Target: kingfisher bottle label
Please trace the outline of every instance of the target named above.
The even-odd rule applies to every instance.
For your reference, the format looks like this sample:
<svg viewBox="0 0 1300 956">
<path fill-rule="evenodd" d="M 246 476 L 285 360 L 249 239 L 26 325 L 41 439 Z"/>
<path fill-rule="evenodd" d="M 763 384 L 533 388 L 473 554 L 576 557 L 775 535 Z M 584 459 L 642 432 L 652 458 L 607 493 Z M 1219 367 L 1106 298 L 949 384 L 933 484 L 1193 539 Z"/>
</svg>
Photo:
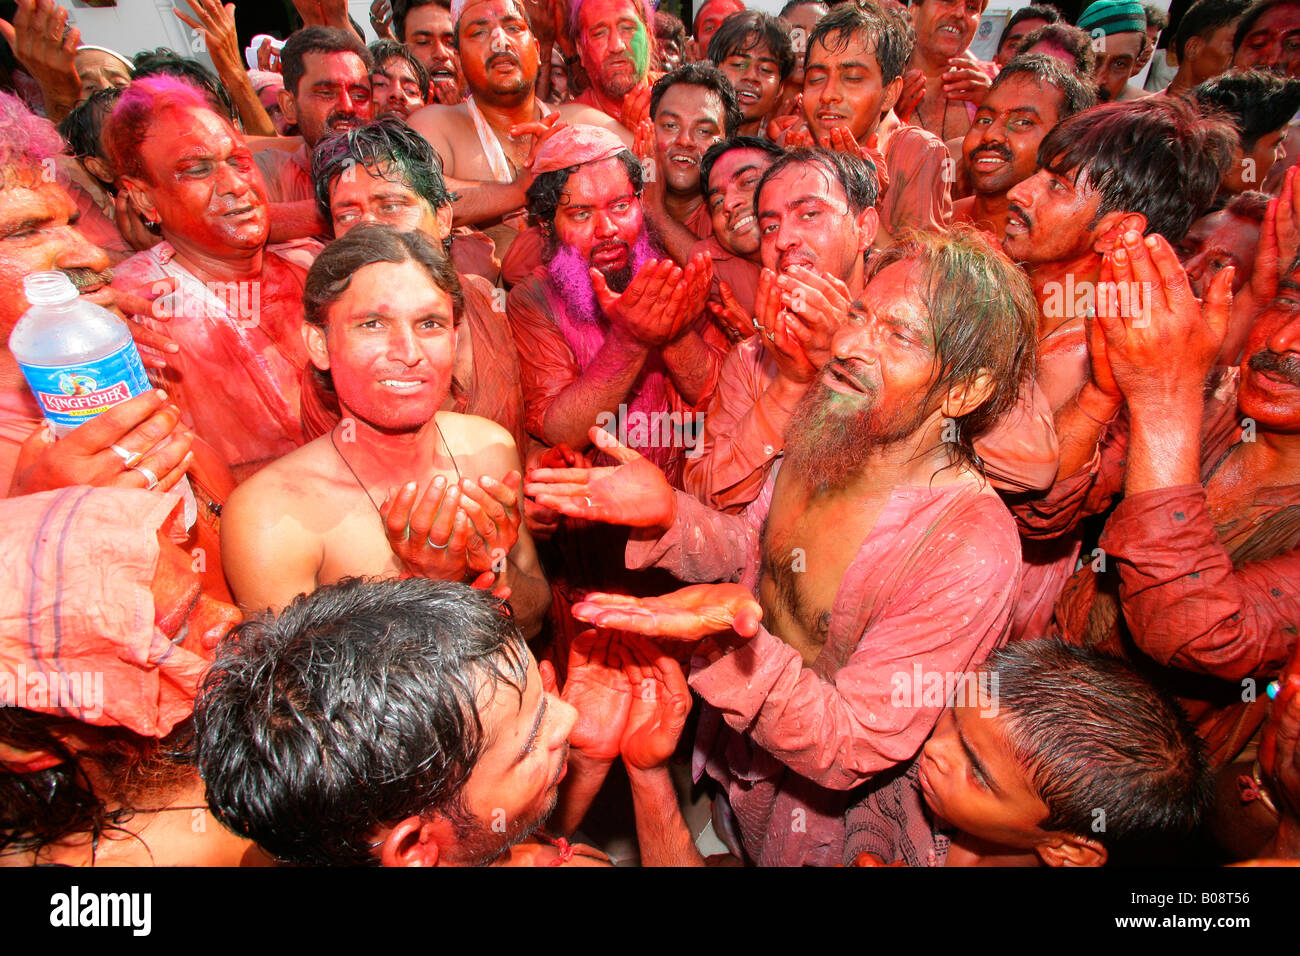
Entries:
<svg viewBox="0 0 1300 956">
<path fill-rule="evenodd" d="M 116 352 L 95 361 L 71 366 L 51 366 L 19 365 L 46 418 L 56 426 L 65 429 L 73 429 L 110 408 L 151 388 L 133 341 L 129 342 Z"/>
</svg>

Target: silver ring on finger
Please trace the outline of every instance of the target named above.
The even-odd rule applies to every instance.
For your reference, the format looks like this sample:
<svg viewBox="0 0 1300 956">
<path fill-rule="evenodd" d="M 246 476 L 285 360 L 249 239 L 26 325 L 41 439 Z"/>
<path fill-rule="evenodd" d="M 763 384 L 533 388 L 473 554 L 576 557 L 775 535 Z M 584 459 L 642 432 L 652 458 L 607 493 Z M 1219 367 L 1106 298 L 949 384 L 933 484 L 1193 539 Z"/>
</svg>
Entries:
<svg viewBox="0 0 1300 956">
<path fill-rule="evenodd" d="M 432 541 L 432 539 L 427 539 L 428 545 L 432 548 L 438 550 L 446 550 L 449 546 L 449 541 L 447 544 L 439 545 Z"/>
<path fill-rule="evenodd" d="M 588 496 L 584 496 L 584 500 L 587 508 L 592 508 L 592 499 Z"/>
<path fill-rule="evenodd" d="M 123 460 L 124 469 L 132 469 L 143 458 L 142 454 L 132 452 L 125 448 L 117 444 L 112 444 L 109 449 Z"/>
<path fill-rule="evenodd" d="M 151 490 L 158 485 L 159 479 L 154 472 L 144 466 L 136 465 L 129 469 L 139 473 L 146 481 L 146 490 Z"/>
</svg>

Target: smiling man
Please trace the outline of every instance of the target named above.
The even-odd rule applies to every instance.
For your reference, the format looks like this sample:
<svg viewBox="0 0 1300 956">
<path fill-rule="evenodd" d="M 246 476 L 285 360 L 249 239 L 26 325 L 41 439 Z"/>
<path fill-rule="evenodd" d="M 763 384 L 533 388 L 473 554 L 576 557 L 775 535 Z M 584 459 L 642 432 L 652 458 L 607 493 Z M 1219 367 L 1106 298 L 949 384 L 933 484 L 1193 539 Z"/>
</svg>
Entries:
<svg viewBox="0 0 1300 956">
<path fill-rule="evenodd" d="M 999 74 L 977 110 L 975 119 L 961 146 L 974 194 L 954 203 L 954 220 L 972 223 L 1000 238 L 1005 225 L 1008 190 L 1037 171 L 1038 145 L 1057 123 L 1096 104 L 1095 94 L 1054 60 L 1042 55 L 1026 55 L 1011 60 Z"/>
<path fill-rule="evenodd" d="M 137 80 L 122 95 L 103 134 L 121 186 L 141 219 L 158 227 L 162 240 L 117 266 L 113 284 L 122 290 L 158 294 L 160 281 L 174 278 L 177 289 L 159 302 L 170 319 L 147 322 L 180 344 L 158 379 L 179 403 L 195 432 L 212 445 L 238 476 L 302 444 L 298 384 L 308 359 L 299 334 L 304 269 L 268 245 L 269 219 L 265 186 L 246 144 L 228 121 L 214 112 L 197 88 L 170 76 Z"/>
<path fill-rule="evenodd" d="M 916 37 L 908 68 L 901 100 L 907 114 L 900 117 L 906 122 L 912 122 L 945 141 L 966 135 L 974 118 L 975 108 L 987 90 L 997 68 L 974 57 L 969 50 L 988 0 L 920 0 L 909 8 Z"/>
<path fill-rule="evenodd" d="M 757 136 L 764 134 L 766 123 L 774 117 L 795 63 L 795 54 L 790 42 L 789 28 L 780 20 L 760 12 L 744 12 L 729 16 L 715 34 L 708 47 L 708 58 L 722 71 L 734 88 L 743 120 L 737 132 L 742 135 Z"/>
<path fill-rule="evenodd" d="M 419 575 L 509 589 L 524 631 L 535 634 L 549 594 L 526 529 L 520 527 L 519 458 L 512 435 L 491 421 L 442 409 L 452 382 L 461 294 L 454 272 L 436 248 L 419 233 L 399 233 L 386 226 L 364 225 L 328 246 L 314 262 L 305 293 L 303 337 L 313 365 L 337 393 L 342 420 L 333 430 L 266 468 L 237 488 L 224 513 L 222 561 L 237 601 L 248 610 L 284 607 L 297 595 L 346 577 Z"/>
<path fill-rule="evenodd" d="M 438 103 L 452 105 L 462 101 L 464 94 L 464 78 L 455 39 L 455 32 L 449 0 L 395 0 L 393 7 L 393 25 L 396 37 L 410 49 L 428 72 L 432 85 L 431 94 Z"/>
</svg>

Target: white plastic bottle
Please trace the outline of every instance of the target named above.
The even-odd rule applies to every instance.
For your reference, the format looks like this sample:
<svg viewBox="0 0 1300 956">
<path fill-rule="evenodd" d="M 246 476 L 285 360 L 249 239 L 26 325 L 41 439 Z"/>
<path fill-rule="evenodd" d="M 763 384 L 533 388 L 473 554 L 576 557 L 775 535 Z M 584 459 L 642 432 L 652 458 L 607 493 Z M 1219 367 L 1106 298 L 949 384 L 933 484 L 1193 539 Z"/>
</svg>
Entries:
<svg viewBox="0 0 1300 956">
<path fill-rule="evenodd" d="M 24 278 L 24 293 L 30 305 L 13 330 L 8 344 L 55 435 L 61 438 L 101 413 L 152 388 L 127 325 L 110 311 L 81 297 L 69 277 L 61 271 L 37 272 Z M 187 478 L 175 490 L 185 498 L 186 527 L 192 526 L 198 512 Z"/>
</svg>

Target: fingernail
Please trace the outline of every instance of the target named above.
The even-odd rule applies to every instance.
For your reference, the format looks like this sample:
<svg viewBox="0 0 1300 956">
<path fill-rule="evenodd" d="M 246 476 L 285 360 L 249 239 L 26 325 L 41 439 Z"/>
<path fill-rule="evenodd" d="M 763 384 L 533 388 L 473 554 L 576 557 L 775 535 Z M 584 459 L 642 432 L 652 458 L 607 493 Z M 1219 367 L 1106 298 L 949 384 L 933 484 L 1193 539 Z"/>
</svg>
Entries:
<svg viewBox="0 0 1300 956">
<path fill-rule="evenodd" d="M 168 397 L 167 394 L 164 390 L 159 389 L 155 391 L 156 397 L 161 401 L 166 401 Z"/>
<path fill-rule="evenodd" d="M 414 491 L 416 488 L 416 482 L 409 482 L 404 485 L 404 490 L 410 492 Z"/>
<path fill-rule="evenodd" d="M 435 488 L 440 489 L 444 486 L 445 482 L 444 477 L 440 475 L 435 478 L 433 483 Z"/>
<path fill-rule="evenodd" d="M 486 488 L 491 487 L 497 484 L 495 480 L 488 476 L 483 476 L 479 482 L 482 487 Z"/>
</svg>

